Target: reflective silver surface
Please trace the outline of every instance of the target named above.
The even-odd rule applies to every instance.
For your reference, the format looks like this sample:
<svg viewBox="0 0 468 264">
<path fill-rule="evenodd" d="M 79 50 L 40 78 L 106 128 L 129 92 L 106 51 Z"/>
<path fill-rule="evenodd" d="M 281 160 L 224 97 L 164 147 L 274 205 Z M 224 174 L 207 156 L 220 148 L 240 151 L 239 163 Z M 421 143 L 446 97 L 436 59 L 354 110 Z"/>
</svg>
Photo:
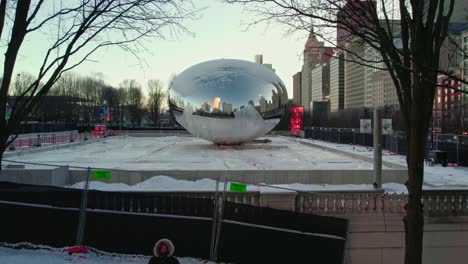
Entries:
<svg viewBox="0 0 468 264">
<path fill-rule="evenodd" d="M 175 79 L 172 87 L 169 92 L 169 103 L 172 111 L 178 123 L 188 130 L 192 135 L 220 144 L 237 144 L 250 141 L 267 133 L 277 125 L 283 115 L 288 98 L 286 89 L 280 78 L 271 70 L 261 65 L 246 61 L 229 59 L 222 59 L 209 61 L 194 65 L 183 72 Z"/>
</svg>

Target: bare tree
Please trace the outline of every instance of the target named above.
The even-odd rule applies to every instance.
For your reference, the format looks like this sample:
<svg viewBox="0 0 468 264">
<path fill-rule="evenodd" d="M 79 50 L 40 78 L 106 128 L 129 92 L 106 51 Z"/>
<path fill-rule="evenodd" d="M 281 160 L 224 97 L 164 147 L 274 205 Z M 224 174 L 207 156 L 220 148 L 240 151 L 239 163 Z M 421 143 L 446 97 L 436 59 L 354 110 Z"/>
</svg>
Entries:
<svg viewBox="0 0 468 264">
<path fill-rule="evenodd" d="M 75 0 L 63 1 L 60 10 L 51 10 L 44 0 L 26 0 L 16 1 L 0 0 L 0 38 L 6 45 L 0 93 L 0 160 L 6 147 L 9 143 L 8 139 L 13 130 L 38 103 L 41 97 L 45 95 L 64 73 L 80 65 L 97 51 L 105 47 L 116 46 L 136 55 L 144 46 L 142 41 L 150 37 L 157 37 L 161 38 L 188 31 L 182 24 L 185 20 L 193 18 L 195 13 L 193 4 L 188 0 L 104 0 L 100 1 L 82 0 Z M 15 99 L 10 118 L 7 123 L 5 117 L 7 97 L 10 89 L 15 66 L 23 43 L 25 39 L 43 38 L 43 33 L 53 29 L 60 25 L 48 48 L 42 55 L 41 65 L 36 73 L 34 82 Z"/>
<path fill-rule="evenodd" d="M 153 122 L 154 127 L 158 127 L 160 125 L 159 121 L 159 117 L 162 110 L 162 107 L 163 101 L 166 96 L 165 92 L 163 90 L 163 83 L 159 80 L 149 80 L 147 84 L 148 88 L 148 101 L 147 108 L 148 106 L 148 111 L 150 114 L 150 118 Z"/>
<path fill-rule="evenodd" d="M 12 88 L 10 92 L 11 96 L 17 96 L 21 94 L 35 81 L 35 77 L 31 74 L 29 73 L 23 72 L 17 74 L 13 83 L 12 84 Z"/>
<path fill-rule="evenodd" d="M 408 1 L 396 0 L 359 1 L 337 0 L 227 0 L 227 2 L 244 4 L 247 9 L 255 13 L 257 19 L 249 24 L 277 22 L 288 27 L 288 33 L 303 30 L 310 32 L 312 28 L 325 41 L 332 43 L 346 43 L 359 41 L 377 51 L 378 58 L 369 59 L 356 53 L 345 45 L 338 45 L 338 48 L 354 56 L 349 58 L 352 62 L 389 71 L 394 84 L 407 129 L 407 153 L 408 180 L 406 184 L 409 193 L 404 220 L 406 237 L 405 242 L 406 249 L 405 263 L 410 264 L 421 263 L 422 259 L 424 217 L 421 199 L 424 170 L 424 160 L 428 129 L 431 120 L 434 97 L 437 86 L 437 78 L 440 73 L 456 79 L 456 75 L 439 68 L 439 57 L 442 46 L 449 34 L 448 28 L 456 0 L 414 0 Z M 337 39 L 332 35 L 338 30 Z"/>
<path fill-rule="evenodd" d="M 135 80 L 124 80 L 120 86 L 121 88 L 125 89 L 126 99 L 125 104 L 133 127 L 138 124 L 141 124 L 141 120 L 143 104 L 143 96 L 142 89 L 139 83 Z"/>
</svg>

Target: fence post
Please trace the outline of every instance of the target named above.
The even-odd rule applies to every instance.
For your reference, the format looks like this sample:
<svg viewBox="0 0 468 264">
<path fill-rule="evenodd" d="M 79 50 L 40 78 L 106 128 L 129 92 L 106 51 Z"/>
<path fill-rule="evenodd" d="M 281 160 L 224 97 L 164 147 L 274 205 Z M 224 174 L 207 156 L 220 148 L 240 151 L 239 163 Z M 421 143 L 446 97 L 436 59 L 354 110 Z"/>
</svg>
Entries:
<svg viewBox="0 0 468 264">
<path fill-rule="evenodd" d="M 221 230 L 223 219 L 224 205 L 226 198 L 226 193 L 228 182 L 228 177 L 225 178 L 225 179 L 223 192 L 221 202 L 219 206 L 219 215 L 217 223 L 217 230 L 215 239 L 214 252 L 215 253 L 213 255 L 215 263 L 217 261 L 218 253 L 219 240 L 221 235 Z"/>
<path fill-rule="evenodd" d="M 87 202 L 87 198 L 89 183 L 89 181 L 91 170 L 90 166 L 89 168 L 88 166 L 86 176 L 85 185 L 82 192 L 80 209 L 78 227 L 76 239 L 76 246 L 81 246 L 83 241 L 85 226 L 86 212 Z"/>
<path fill-rule="evenodd" d="M 215 261 L 215 252 L 214 254 L 215 248 L 215 244 L 216 236 L 217 228 L 216 230 L 217 225 L 218 215 L 218 210 L 219 190 L 219 175 L 216 180 L 216 187 L 214 197 L 213 217 L 212 233 L 211 237 L 210 256 L 210 260 Z"/>
</svg>

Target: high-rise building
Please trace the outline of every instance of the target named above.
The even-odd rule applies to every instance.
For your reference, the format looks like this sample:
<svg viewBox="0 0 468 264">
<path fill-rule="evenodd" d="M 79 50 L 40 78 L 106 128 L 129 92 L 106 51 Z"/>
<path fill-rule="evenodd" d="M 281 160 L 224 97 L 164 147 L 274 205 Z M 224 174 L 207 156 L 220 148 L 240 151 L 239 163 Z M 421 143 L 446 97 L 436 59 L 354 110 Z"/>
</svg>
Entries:
<svg viewBox="0 0 468 264">
<path fill-rule="evenodd" d="M 345 109 L 361 107 L 364 106 L 365 99 L 364 95 L 365 83 L 365 67 L 360 63 L 355 62 L 359 61 L 359 57 L 363 58 L 364 54 L 364 44 L 362 40 L 353 37 L 353 39 L 346 43 L 345 60 L 345 98 L 344 107 Z"/>
<path fill-rule="evenodd" d="M 368 18 L 372 17 L 371 15 L 376 12 L 376 2 L 374 1 L 365 0 L 361 1 L 357 0 L 349 0 L 345 6 L 337 13 L 337 48 L 341 49 L 345 48 L 346 43 L 351 39 L 352 35 L 352 30 L 350 33 L 350 29 L 357 31 L 361 31 L 361 28 L 365 28 L 369 23 L 367 22 Z"/>
<path fill-rule="evenodd" d="M 294 76 L 293 74 L 293 104 L 296 106 L 301 106 L 301 72 L 297 72 Z"/>
<path fill-rule="evenodd" d="M 233 109 L 232 104 L 224 102 L 223 101 L 222 107 L 223 107 L 222 111 L 225 113 L 229 113 L 233 112 Z"/>
<path fill-rule="evenodd" d="M 330 60 L 330 109 L 331 112 L 336 112 L 344 109 L 344 54 L 340 53 L 336 53 L 334 58 Z"/>
<path fill-rule="evenodd" d="M 213 110 L 219 110 L 219 106 L 221 101 L 220 97 L 215 97 L 213 103 Z"/>
<path fill-rule="evenodd" d="M 391 106 L 395 109 L 399 108 L 399 103 L 395 86 L 392 78 L 389 72 L 384 70 L 376 70 L 372 75 L 370 87 L 374 90 L 372 94 L 373 98 L 373 104 L 372 106 L 376 107 L 387 106 Z"/>
<path fill-rule="evenodd" d="M 329 88 L 330 84 L 330 69 L 329 64 L 325 63 L 316 66 L 312 71 L 312 90 L 311 94 L 312 98 L 310 99 L 314 102 L 315 101 L 324 101 L 328 100 L 329 92 L 330 92 Z"/>
<path fill-rule="evenodd" d="M 433 125 L 435 130 L 441 132 L 458 132 L 461 128 L 462 124 L 461 120 L 462 110 L 462 98 L 464 94 L 459 91 L 450 88 L 462 89 L 462 84 L 459 80 L 453 79 L 443 75 L 438 76 L 438 84 L 441 85 L 437 88 L 437 92 L 434 99 L 433 112 Z M 460 71 L 456 72 L 456 78 L 461 78 L 461 72 Z"/>
<path fill-rule="evenodd" d="M 275 70 L 272 65 L 273 64 L 268 63 L 264 63 L 263 59 L 263 55 L 262 54 L 258 54 L 254 56 L 254 60 L 256 64 L 258 64 L 262 65 L 267 68 L 268 68 L 274 72 L 275 72 Z"/>
<path fill-rule="evenodd" d="M 462 48 L 465 54 L 460 65 L 462 78 L 465 80 L 468 80 L 468 54 L 468 41 L 468 29 L 461 33 Z M 465 133 L 468 131 L 468 94 L 464 94 L 462 97 L 462 127 Z M 468 85 L 464 84 L 466 85 L 463 85 L 463 89 L 468 92 Z"/>
<path fill-rule="evenodd" d="M 262 54 L 259 54 L 255 55 L 254 59 L 255 63 L 259 64 L 263 64 L 263 56 Z"/>
<path fill-rule="evenodd" d="M 305 45 L 304 52 L 304 60 L 302 69 L 301 74 L 301 104 L 304 108 L 304 114 L 310 114 L 312 102 L 312 72 L 316 66 L 324 63 L 328 63 L 334 51 L 334 47 L 325 47 L 324 42 L 319 42 L 314 33 L 312 29 Z"/>
</svg>

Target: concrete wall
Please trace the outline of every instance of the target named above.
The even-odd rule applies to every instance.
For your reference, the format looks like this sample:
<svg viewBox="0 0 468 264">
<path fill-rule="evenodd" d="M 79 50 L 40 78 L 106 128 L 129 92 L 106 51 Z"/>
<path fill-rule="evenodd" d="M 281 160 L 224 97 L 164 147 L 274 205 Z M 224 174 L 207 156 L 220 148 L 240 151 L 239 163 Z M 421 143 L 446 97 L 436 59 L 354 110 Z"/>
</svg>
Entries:
<svg viewBox="0 0 468 264">
<path fill-rule="evenodd" d="M 19 183 L 28 184 L 45 185 L 62 187 L 62 186 L 70 184 L 69 170 L 67 166 L 63 166 L 55 168 L 47 169 L 32 169 L 10 168 L 5 168 L 0 171 L 0 180 L 3 181 Z"/>
<path fill-rule="evenodd" d="M 360 215 L 349 215 L 346 217 L 350 219 L 350 231 L 346 254 L 346 263 L 367 264 L 403 264 L 405 251 L 404 249 L 405 239 L 404 227 L 402 219 L 403 214 L 362 214 Z M 423 264 L 450 263 L 464 263 L 468 258 L 468 217 L 458 217 L 452 218 L 442 218 L 426 217 L 424 230 L 423 259 Z"/>
<path fill-rule="evenodd" d="M 193 180 L 207 178 L 224 180 L 226 177 L 230 180 L 248 183 L 285 184 L 292 183 L 315 184 L 361 184 L 366 183 L 371 184 L 374 182 L 371 170 L 286 170 L 282 171 L 278 170 L 274 171 L 256 170 L 158 170 L 144 171 L 112 171 L 112 176 L 108 183 L 124 183 L 128 185 L 133 185 L 146 180 L 154 176 L 161 175 L 169 176 L 176 179 Z M 384 170 L 382 178 L 383 183 L 393 182 L 400 183 L 404 183 L 406 178 L 406 171 L 400 170 Z M 84 170 L 70 170 L 71 177 L 70 181 L 73 183 L 84 181 L 86 173 Z"/>
</svg>

